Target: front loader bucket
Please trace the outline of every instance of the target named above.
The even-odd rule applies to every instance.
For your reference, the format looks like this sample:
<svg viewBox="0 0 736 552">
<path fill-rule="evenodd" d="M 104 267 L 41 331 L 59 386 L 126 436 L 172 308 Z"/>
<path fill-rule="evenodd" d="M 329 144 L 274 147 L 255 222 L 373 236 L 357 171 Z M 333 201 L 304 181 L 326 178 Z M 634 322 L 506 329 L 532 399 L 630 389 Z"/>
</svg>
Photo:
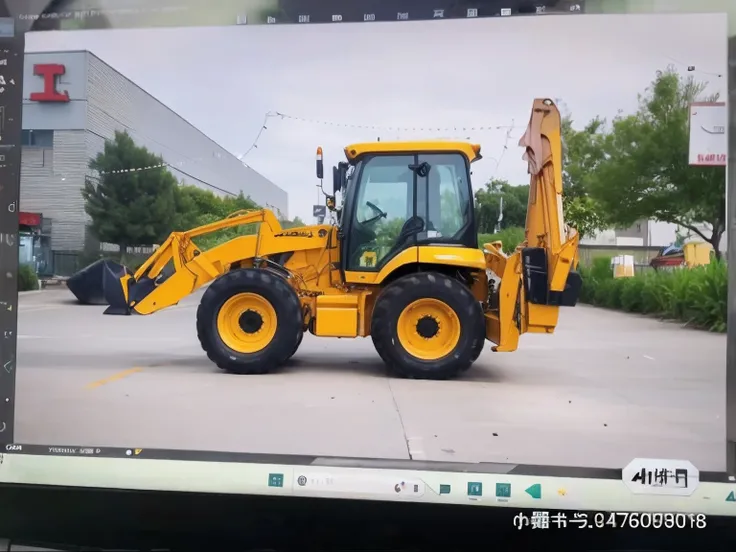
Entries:
<svg viewBox="0 0 736 552">
<path fill-rule="evenodd" d="M 133 274 L 130 270 L 117 262 L 109 260 L 100 260 L 75 273 L 67 282 L 67 286 L 80 303 L 88 305 L 109 305 L 106 314 L 130 314 L 127 302 L 127 293 L 123 286 L 127 286 L 127 280 Z"/>
<path fill-rule="evenodd" d="M 128 303 L 128 290 L 129 282 L 134 274 L 126 267 L 117 263 L 111 262 L 105 268 L 103 275 L 103 287 L 105 298 L 109 306 L 102 314 L 107 314 L 130 315 L 131 313 Z"/>
</svg>

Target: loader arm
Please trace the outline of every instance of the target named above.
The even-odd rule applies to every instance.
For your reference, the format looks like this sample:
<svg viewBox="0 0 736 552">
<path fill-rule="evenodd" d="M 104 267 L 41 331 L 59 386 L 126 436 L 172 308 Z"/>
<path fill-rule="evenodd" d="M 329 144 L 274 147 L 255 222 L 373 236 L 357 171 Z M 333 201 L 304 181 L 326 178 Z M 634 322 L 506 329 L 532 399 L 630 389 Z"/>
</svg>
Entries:
<svg viewBox="0 0 736 552">
<path fill-rule="evenodd" d="M 172 233 L 150 257 L 132 274 L 122 266 L 108 268 L 104 276 L 105 298 L 110 305 L 105 314 L 129 314 L 133 311 L 142 314 L 148 314 L 176 304 L 182 299 L 227 271 L 233 263 L 253 260 L 259 256 L 263 240 L 280 234 L 283 230 L 278 220 L 270 210 L 238 211 L 221 220 L 186 231 Z M 194 238 L 230 228 L 255 223 L 261 223 L 257 235 L 239 237 L 205 251 L 200 250 L 193 242 Z"/>
<path fill-rule="evenodd" d="M 244 210 L 235 212 L 225 218 L 187 231 L 173 232 L 155 252 L 138 268 L 133 277 L 136 281 L 145 275 L 155 279 L 169 262 L 173 261 L 175 270 L 179 270 L 188 263 L 192 261 L 201 253 L 192 241 L 194 238 L 243 225 L 259 223 L 265 224 L 272 235 L 281 231 L 281 226 L 277 218 L 268 210 Z"/>
<path fill-rule="evenodd" d="M 576 305 L 582 282 L 575 269 L 577 265 L 579 238 L 577 231 L 565 225 L 562 203 L 562 158 L 561 117 L 558 109 L 551 100 L 535 99 L 527 130 L 518 144 L 526 149 L 523 158 L 527 161 L 530 175 L 530 185 L 524 241 L 511 256 L 504 255 L 498 242 L 483 245 L 487 266 L 500 280 L 486 308 L 486 338 L 495 344 L 494 350 L 500 352 L 516 351 L 520 335 L 524 333 L 553 333 L 558 321 L 559 307 Z"/>
</svg>

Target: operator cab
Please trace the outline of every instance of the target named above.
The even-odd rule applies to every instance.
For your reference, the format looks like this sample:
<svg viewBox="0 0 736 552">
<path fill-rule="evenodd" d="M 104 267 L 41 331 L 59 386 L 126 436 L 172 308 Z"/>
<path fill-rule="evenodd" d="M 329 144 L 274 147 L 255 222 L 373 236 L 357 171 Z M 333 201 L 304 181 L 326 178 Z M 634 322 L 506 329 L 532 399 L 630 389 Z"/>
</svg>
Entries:
<svg viewBox="0 0 736 552">
<path fill-rule="evenodd" d="M 404 143 L 377 142 L 370 144 L 359 144 L 345 148 L 348 161 L 333 168 L 334 192 L 343 194 L 344 200 L 339 216 L 343 246 L 343 269 L 350 271 L 378 271 L 403 250 L 416 245 L 438 245 L 477 248 L 470 170 L 470 163 L 480 158 L 480 147 L 465 143 L 436 142 Z"/>
</svg>

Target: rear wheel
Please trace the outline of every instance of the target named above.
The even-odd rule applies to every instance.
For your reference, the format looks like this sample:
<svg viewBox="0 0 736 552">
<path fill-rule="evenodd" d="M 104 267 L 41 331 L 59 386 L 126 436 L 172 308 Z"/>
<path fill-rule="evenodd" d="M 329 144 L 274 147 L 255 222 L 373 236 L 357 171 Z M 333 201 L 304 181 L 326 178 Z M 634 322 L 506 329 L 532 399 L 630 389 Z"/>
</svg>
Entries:
<svg viewBox="0 0 736 552">
<path fill-rule="evenodd" d="M 485 336 L 485 317 L 483 317 L 483 332 L 482 339 L 478 340 L 474 349 L 472 357 L 473 363 L 477 360 L 482 352 L 486 341 Z M 482 313 L 482 306 L 481 311 Z M 470 366 L 466 367 L 469 368 Z"/>
<path fill-rule="evenodd" d="M 302 319 L 300 302 L 293 288 L 281 277 L 259 269 L 240 269 L 225 274 L 212 283 L 202 297 L 197 313 L 197 334 L 203 349 L 209 358 L 219 367 L 230 372 L 241 374 L 262 374 L 282 365 L 297 347 L 301 332 Z"/>
<path fill-rule="evenodd" d="M 372 324 L 372 337 L 377 351 L 392 370 L 402 376 L 425 379 L 448 379 L 469 368 L 481 352 L 485 335 L 484 321 L 481 306 L 468 289 L 456 280 L 438 273 L 419 273 L 404 277 L 390 284 L 379 296 L 374 310 Z"/>
<path fill-rule="evenodd" d="M 303 339 L 303 335 L 304 335 L 303 331 L 300 331 L 298 339 L 293 351 L 292 352 L 287 358 L 287 361 L 293 357 L 296 353 Z"/>
</svg>

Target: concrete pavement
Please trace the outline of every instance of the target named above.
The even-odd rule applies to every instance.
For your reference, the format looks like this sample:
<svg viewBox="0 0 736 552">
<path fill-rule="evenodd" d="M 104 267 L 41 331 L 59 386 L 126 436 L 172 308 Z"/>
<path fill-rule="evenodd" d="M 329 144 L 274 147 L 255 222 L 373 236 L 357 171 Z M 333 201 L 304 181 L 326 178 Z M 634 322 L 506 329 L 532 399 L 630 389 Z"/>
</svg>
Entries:
<svg viewBox="0 0 736 552">
<path fill-rule="evenodd" d="M 583 306 L 564 310 L 555 336 L 526 335 L 515 354 L 492 354 L 489 343 L 475 366 L 461 380 L 442 382 L 388 379 L 370 339 L 344 340 L 306 337 L 292 362 L 277 373 L 261 376 L 237 376 L 223 373 L 205 357 L 196 338 L 194 317 L 199 296 L 189 298 L 176 307 L 147 317 L 102 316 L 104 308 L 75 305 L 68 290 L 49 290 L 20 297 L 16 402 L 16 442 L 32 444 L 108 446 L 232 451 L 469 462 L 503 462 L 620 468 L 636 457 L 688 458 L 701 470 L 725 470 L 725 336 L 685 329 L 674 324 Z"/>
</svg>

